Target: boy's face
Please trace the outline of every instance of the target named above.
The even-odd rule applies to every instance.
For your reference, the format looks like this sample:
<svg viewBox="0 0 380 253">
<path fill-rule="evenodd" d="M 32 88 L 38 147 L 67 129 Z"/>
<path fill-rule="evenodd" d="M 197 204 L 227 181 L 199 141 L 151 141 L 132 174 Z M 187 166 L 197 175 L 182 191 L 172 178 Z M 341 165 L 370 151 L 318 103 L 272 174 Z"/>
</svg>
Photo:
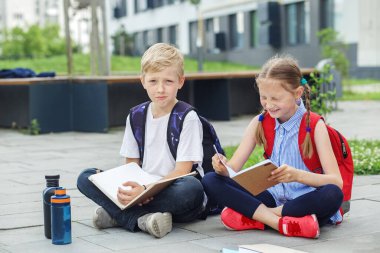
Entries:
<svg viewBox="0 0 380 253">
<path fill-rule="evenodd" d="M 181 78 L 178 74 L 176 66 L 170 66 L 161 71 L 157 72 L 149 72 L 145 73 L 145 75 L 141 77 L 141 81 L 143 86 L 146 90 L 149 97 L 154 104 L 155 108 L 159 109 L 161 111 L 169 113 L 177 101 L 176 99 L 178 90 L 181 89 L 184 83 L 185 79 L 183 76 Z"/>
</svg>

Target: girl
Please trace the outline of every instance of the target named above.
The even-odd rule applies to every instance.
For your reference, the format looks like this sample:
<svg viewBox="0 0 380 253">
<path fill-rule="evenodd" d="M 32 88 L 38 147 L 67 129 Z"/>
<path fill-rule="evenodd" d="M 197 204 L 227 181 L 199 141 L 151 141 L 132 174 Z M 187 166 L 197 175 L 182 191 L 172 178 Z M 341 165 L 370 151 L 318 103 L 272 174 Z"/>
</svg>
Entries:
<svg viewBox="0 0 380 253">
<path fill-rule="evenodd" d="M 226 168 L 216 154 L 211 161 L 216 172 L 208 173 L 202 180 L 207 195 L 220 205 L 226 206 L 221 215 L 222 223 L 229 229 L 235 230 L 256 229 L 264 230 L 264 224 L 271 227 L 286 236 L 295 236 L 311 238 L 319 238 L 319 227 L 328 223 L 339 223 L 343 219 L 339 211 L 343 198 L 343 194 L 341 189 L 343 184 L 337 162 L 333 153 L 326 127 L 323 121 L 318 121 L 315 128 L 314 139 L 316 150 L 314 150 L 310 137 L 309 117 L 310 113 L 310 88 L 306 81 L 303 77 L 296 61 L 289 56 L 281 57 L 276 56 L 268 61 L 263 67 L 256 80 L 258 86 L 263 113 L 257 116 L 251 121 L 237 150 L 229 161 L 224 157 L 220 158 L 235 171 L 239 171 L 246 162 L 256 145 L 267 145 L 263 125 L 265 119 L 275 118 L 274 141 L 273 149 L 270 158 L 275 164 L 280 165 L 268 179 L 279 183 L 256 196 L 251 194 L 231 179 Z M 313 152 L 317 152 L 323 169 L 323 175 L 310 172 L 304 163 L 298 147 L 298 136 L 301 120 L 306 112 L 307 132 L 303 145 L 303 156 L 310 158 Z M 306 108 L 300 98 L 305 91 Z"/>
</svg>

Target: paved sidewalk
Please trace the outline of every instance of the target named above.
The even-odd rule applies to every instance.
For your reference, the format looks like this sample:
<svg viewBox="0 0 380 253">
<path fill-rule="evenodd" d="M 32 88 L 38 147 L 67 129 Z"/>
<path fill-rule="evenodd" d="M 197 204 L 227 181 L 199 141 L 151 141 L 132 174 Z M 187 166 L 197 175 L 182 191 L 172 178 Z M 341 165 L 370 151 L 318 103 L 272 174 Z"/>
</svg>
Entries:
<svg viewBox="0 0 380 253">
<path fill-rule="evenodd" d="M 0 129 L 0 253 L 9 252 L 76 252 L 80 253 L 125 252 L 218 252 L 224 247 L 234 249 L 240 244 L 269 243 L 310 252 L 380 252 L 378 241 L 380 234 L 380 176 L 355 176 L 350 215 L 340 226 L 322 227 L 320 239 L 310 239 L 283 237 L 273 230 L 236 232 L 227 230 L 220 224 L 218 215 L 203 221 L 199 221 L 189 224 L 175 224 L 174 230 L 162 239 L 156 239 L 144 233 L 130 233 L 118 228 L 98 230 L 91 225 L 91 218 L 95 205 L 79 193 L 76 187 L 76 177 L 83 168 L 96 167 L 107 169 L 120 165 L 124 160 L 118 156 L 124 129 L 120 128 L 105 134 L 74 132 L 33 136 L 25 135 L 13 130 Z M 52 245 L 50 240 L 43 238 L 42 191 L 45 187 L 44 174 L 61 174 L 60 185 L 66 187 L 72 198 L 72 222 L 73 244 L 62 246 Z M 339 110 L 328 116 L 327 120 L 349 138 L 368 139 L 380 139 L 380 121 L 376 119 L 380 111 L 380 102 L 339 102 Z M 230 145 L 239 143 L 242 133 L 252 117 L 243 116 L 228 122 L 213 122 L 223 145 Z"/>
</svg>

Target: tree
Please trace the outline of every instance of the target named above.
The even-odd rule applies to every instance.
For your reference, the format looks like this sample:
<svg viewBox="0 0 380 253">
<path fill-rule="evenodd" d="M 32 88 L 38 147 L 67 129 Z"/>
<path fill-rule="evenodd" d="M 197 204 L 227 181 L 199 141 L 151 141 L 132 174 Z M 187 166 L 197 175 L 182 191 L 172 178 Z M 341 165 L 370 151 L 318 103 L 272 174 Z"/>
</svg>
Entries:
<svg viewBox="0 0 380 253">
<path fill-rule="evenodd" d="M 63 38 L 59 36 L 59 25 L 48 25 L 42 28 L 37 25 L 33 25 L 25 29 L 25 30 L 19 27 L 16 27 L 10 30 L 11 31 L 5 30 L 2 34 L 2 41 L 0 41 L 1 52 L 3 57 L 11 58 L 34 57 L 40 57 L 47 56 L 60 55 L 64 54 L 65 50 L 65 42 Z"/>
<path fill-rule="evenodd" d="M 114 46 L 114 52 L 112 52 L 116 55 L 133 55 L 133 46 L 134 40 L 133 42 L 133 37 L 128 34 L 125 30 L 121 29 L 115 33 L 112 37 L 113 42 Z"/>
<path fill-rule="evenodd" d="M 340 72 L 343 78 L 348 78 L 349 74 L 349 62 L 346 56 L 345 52 L 347 49 L 347 45 L 342 42 L 339 38 L 339 33 L 331 28 L 327 28 L 318 32 L 317 35 L 320 40 L 321 49 L 321 53 L 324 58 L 331 58 L 334 64 L 336 69 Z"/>
</svg>

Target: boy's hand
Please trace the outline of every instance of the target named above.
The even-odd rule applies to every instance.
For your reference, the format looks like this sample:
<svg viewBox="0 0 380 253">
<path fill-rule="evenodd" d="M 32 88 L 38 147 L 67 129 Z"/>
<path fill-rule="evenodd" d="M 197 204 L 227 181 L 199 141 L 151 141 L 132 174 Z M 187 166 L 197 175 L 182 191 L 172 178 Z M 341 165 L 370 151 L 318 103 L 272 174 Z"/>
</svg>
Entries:
<svg viewBox="0 0 380 253">
<path fill-rule="evenodd" d="M 132 181 L 128 181 L 128 182 L 123 183 L 123 188 L 119 187 L 117 195 L 118 200 L 121 204 L 126 205 L 145 190 L 145 188 L 141 185 L 137 183 Z"/>
<path fill-rule="evenodd" d="M 291 166 L 284 164 L 279 167 L 271 172 L 271 176 L 267 179 L 270 181 L 273 181 L 281 183 L 293 182 L 297 181 L 297 180 L 300 170 L 298 170 Z"/>
<path fill-rule="evenodd" d="M 215 154 L 212 158 L 212 165 L 216 173 L 221 175 L 229 177 L 229 174 L 227 168 L 223 165 L 227 163 L 227 158 L 220 154 Z"/>
</svg>

